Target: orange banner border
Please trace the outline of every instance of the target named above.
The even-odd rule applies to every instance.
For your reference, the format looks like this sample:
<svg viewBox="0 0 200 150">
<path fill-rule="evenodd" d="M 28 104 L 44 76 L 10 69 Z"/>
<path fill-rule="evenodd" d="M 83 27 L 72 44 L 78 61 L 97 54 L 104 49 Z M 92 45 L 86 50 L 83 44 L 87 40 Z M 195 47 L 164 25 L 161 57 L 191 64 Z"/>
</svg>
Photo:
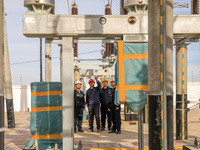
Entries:
<svg viewBox="0 0 200 150">
<path fill-rule="evenodd" d="M 34 140 L 39 140 L 52 139 L 60 139 L 64 136 L 61 134 L 57 134 L 59 135 L 31 135 L 31 139 Z"/>
<path fill-rule="evenodd" d="M 32 91 L 31 96 L 43 96 L 56 95 L 62 95 L 62 91 L 47 91 L 43 92 L 33 92 Z"/>
<path fill-rule="evenodd" d="M 119 66 L 119 85 L 117 87 L 117 91 L 120 91 L 121 104 L 125 104 L 125 90 L 141 90 L 148 91 L 148 85 L 125 85 L 124 62 L 124 60 L 139 59 L 148 59 L 148 54 L 138 54 L 124 55 L 123 50 L 123 41 L 118 41 L 118 53 L 117 58 Z"/>
<path fill-rule="evenodd" d="M 59 111 L 63 110 L 63 107 L 59 106 L 57 107 L 43 107 L 31 108 L 31 112 L 38 112 L 51 111 Z"/>
</svg>

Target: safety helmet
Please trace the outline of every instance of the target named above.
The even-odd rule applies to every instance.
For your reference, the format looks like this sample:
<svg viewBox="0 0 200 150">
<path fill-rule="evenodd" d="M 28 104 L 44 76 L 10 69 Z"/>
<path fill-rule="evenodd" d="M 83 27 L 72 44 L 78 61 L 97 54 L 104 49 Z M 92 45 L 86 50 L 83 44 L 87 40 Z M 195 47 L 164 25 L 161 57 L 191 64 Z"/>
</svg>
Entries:
<svg viewBox="0 0 200 150">
<path fill-rule="evenodd" d="M 111 82 L 115 82 L 115 78 L 114 80 L 113 78 Z"/>
<path fill-rule="evenodd" d="M 81 81 L 76 81 L 75 85 L 78 84 L 82 84 Z"/>
<path fill-rule="evenodd" d="M 89 84 L 93 82 L 96 82 L 92 79 L 90 79 L 89 82 Z"/>
<path fill-rule="evenodd" d="M 105 79 L 101 82 L 103 83 L 104 82 L 109 82 L 107 81 L 109 80 Z"/>
</svg>

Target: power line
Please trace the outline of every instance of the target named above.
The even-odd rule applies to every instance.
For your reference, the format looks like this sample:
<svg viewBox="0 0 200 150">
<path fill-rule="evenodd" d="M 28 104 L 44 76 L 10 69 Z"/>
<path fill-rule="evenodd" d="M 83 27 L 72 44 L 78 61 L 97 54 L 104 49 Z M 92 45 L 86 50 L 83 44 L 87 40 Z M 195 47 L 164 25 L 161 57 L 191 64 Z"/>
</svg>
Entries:
<svg viewBox="0 0 200 150">
<path fill-rule="evenodd" d="M 27 61 L 15 63 L 9 64 L 12 65 L 24 64 L 37 62 L 41 61 L 39 60 L 33 60 L 31 61 Z M 92 51 L 83 53 L 79 53 L 79 55 L 89 54 L 92 53 L 99 52 L 102 50 L 95 50 L 97 51 Z M 58 59 L 61 57 L 54 57 L 51 59 Z M 46 59 L 42 59 L 43 61 Z"/>
<path fill-rule="evenodd" d="M 102 50 L 95 50 L 97 51 L 92 51 L 83 53 L 79 53 L 78 55 L 82 55 L 91 53 L 100 52 Z"/>
<path fill-rule="evenodd" d="M 31 61 L 27 61 L 21 62 L 10 64 L 11 65 L 24 64 L 28 63 L 39 62 L 41 60 L 33 60 Z M 59 57 L 53 57 L 55 58 L 51 58 L 54 59 L 61 58 Z M 46 59 L 41 59 L 44 61 Z"/>
</svg>

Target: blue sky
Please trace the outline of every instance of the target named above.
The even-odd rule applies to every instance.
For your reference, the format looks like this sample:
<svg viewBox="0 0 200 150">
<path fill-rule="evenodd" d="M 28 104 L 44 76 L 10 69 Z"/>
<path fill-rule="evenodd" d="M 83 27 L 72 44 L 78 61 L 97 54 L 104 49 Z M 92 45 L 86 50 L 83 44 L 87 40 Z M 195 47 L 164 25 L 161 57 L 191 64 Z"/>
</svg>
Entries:
<svg viewBox="0 0 200 150">
<path fill-rule="evenodd" d="M 39 81 L 39 62 L 23 64 L 13 65 L 12 64 L 20 62 L 35 60 L 39 60 L 39 39 L 35 38 L 26 38 L 23 34 L 22 16 L 27 10 L 23 5 L 23 0 L 15 0 L 17 1 L 9 0 L 5 0 L 5 13 L 8 14 L 6 18 L 7 22 L 7 26 L 9 47 L 11 67 L 11 69 L 13 84 L 16 85 L 20 84 L 27 85 L 31 82 Z M 200 68 L 199 70 L 200 64 L 200 43 L 193 43 L 188 46 L 188 77 L 189 81 L 192 81 L 192 70 L 193 72 L 193 81 L 200 81 Z M 104 0 L 76 0 L 79 10 L 79 14 L 104 14 Z M 68 9 L 67 0 L 56 0 L 56 14 L 68 14 Z M 102 50 L 101 44 L 79 44 L 79 53 L 97 50 Z M 59 59 L 52 59 L 52 71 L 53 69 L 52 75 L 53 81 L 59 81 L 60 79 L 59 63 Z M 113 15 L 118 15 L 120 10 L 119 1 L 121 0 L 113 0 L 113 4 L 112 8 L 113 12 Z M 184 8 L 180 9 L 174 9 L 174 14 L 190 14 L 191 12 L 190 8 Z M 79 58 L 101 58 L 101 54 L 99 52 L 85 55 L 80 55 Z M 59 57 L 59 47 L 56 45 L 52 45 L 52 57 Z M 181 2 L 189 2 L 191 1 L 185 0 L 178 0 Z M 43 45 L 43 52 L 44 50 L 44 43 Z M 43 68 L 44 70 L 44 63 Z M 44 53 L 43 56 L 44 59 Z"/>
</svg>

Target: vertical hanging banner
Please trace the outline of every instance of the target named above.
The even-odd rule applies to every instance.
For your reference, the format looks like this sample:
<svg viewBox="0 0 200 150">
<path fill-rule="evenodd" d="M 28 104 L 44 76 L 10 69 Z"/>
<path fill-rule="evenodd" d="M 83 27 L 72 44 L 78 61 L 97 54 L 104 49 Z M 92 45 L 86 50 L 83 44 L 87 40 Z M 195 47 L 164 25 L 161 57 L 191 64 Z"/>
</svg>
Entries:
<svg viewBox="0 0 200 150">
<path fill-rule="evenodd" d="M 148 91 L 148 43 L 126 43 L 122 41 L 118 41 L 118 44 L 117 44 L 114 49 L 116 57 L 117 55 L 117 60 L 115 68 L 115 80 L 117 88 L 116 90 L 115 97 L 115 104 L 117 105 L 124 104 L 133 112 L 140 112 L 146 104 L 147 102 L 147 95 L 145 95 L 145 92 Z"/>
<path fill-rule="evenodd" d="M 55 148 L 55 144 L 58 143 L 60 149 L 62 146 L 63 120 L 62 109 L 63 111 L 62 102 L 62 83 L 58 82 L 33 82 L 35 83 L 31 83 L 31 118 L 30 122 L 31 136 L 31 140 L 28 145 L 25 146 L 24 149 L 30 149 L 34 144 L 36 148 L 38 150 L 43 150 Z"/>
</svg>

